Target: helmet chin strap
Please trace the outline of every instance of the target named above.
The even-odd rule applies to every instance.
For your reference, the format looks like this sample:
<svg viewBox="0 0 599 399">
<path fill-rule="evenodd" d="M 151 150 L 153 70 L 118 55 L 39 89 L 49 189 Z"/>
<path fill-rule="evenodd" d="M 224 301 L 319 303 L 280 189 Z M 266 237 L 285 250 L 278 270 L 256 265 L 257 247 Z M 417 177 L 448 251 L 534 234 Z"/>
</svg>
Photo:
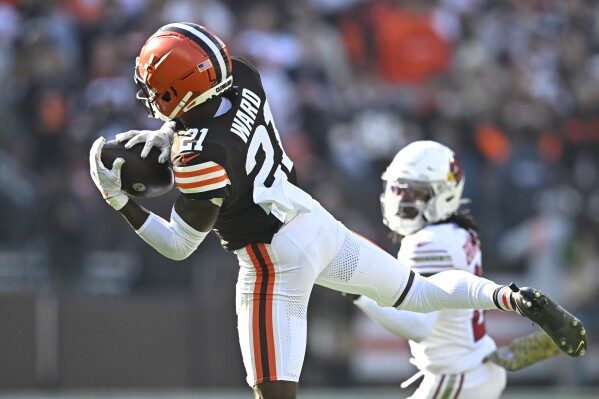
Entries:
<svg viewBox="0 0 599 399">
<path fill-rule="evenodd" d="M 171 121 L 172 119 L 167 116 L 163 114 L 159 111 L 157 106 L 153 103 L 150 104 L 153 112 L 153 115 L 148 115 L 148 117 L 158 119 L 167 122 Z"/>
</svg>

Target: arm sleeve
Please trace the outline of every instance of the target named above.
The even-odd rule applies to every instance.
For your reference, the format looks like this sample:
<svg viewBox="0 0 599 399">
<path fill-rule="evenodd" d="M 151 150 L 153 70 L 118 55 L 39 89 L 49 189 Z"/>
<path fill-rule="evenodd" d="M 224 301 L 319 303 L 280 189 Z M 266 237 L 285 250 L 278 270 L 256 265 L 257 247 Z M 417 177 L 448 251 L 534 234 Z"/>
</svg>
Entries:
<svg viewBox="0 0 599 399">
<path fill-rule="evenodd" d="M 438 313 L 434 312 L 424 314 L 395 309 L 392 307 L 381 307 L 373 300 L 364 296 L 362 296 L 354 302 L 364 313 L 382 327 L 394 334 L 403 338 L 419 342 L 426 338 L 431 332 L 436 321 Z"/>
<path fill-rule="evenodd" d="M 515 339 L 508 346 L 504 346 L 499 348 L 489 355 L 486 359 L 491 361 L 509 371 L 516 371 L 534 364 L 540 361 L 554 357 L 562 353 L 560 349 L 543 330 L 539 330 L 529 335 Z"/>
<path fill-rule="evenodd" d="M 136 231 L 141 238 L 163 255 L 168 258 L 175 260 L 181 260 L 187 258 L 190 254 L 194 252 L 202 241 L 207 236 L 208 232 L 201 232 L 194 229 L 185 222 L 173 208 L 169 222 L 151 212 L 145 223 Z"/>
</svg>

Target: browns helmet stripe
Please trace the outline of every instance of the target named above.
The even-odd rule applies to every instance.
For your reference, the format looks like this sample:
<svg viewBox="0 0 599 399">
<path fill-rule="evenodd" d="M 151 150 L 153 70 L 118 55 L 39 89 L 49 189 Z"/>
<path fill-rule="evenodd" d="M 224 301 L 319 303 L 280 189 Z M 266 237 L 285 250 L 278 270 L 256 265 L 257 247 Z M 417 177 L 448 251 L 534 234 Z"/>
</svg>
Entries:
<svg viewBox="0 0 599 399">
<path fill-rule="evenodd" d="M 183 24 L 191 27 L 203 33 L 213 42 L 216 47 L 220 49 L 220 53 L 224 60 L 227 60 L 227 56 L 225 50 L 224 43 L 221 42 L 218 37 L 217 37 L 212 33 L 201 25 L 197 25 L 190 23 L 183 23 Z M 227 72 L 225 76 L 230 76 L 231 72 L 231 65 L 225 61 L 226 72 Z"/>
<path fill-rule="evenodd" d="M 221 44 L 216 45 L 211 38 L 212 34 L 202 32 L 192 25 L 188 25 L 180 23 L 172 23 L 162 27 L 157 31 L 171 31 L 179 33 L 187 37 L 199 45 L 207 55 L 212 54 L 211 59 L 214 64 L 218 64 L 219 68 L 215 67 L 217 82 L 222 82 L 227 76 L 227 64 L 225 61 Z"/>
</svg>

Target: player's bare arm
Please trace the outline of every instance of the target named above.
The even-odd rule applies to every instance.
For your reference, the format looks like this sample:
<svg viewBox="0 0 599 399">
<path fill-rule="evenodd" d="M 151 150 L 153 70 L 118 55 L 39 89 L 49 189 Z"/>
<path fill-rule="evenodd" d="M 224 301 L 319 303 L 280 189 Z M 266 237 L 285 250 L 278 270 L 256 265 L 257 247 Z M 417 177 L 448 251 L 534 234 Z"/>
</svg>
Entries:
<svg viewBox="0 0 599 399">
<path fill-rule="evenodd" d="M 178 215 L 180 215 L 182 219 L 194 229 L 203 232 L 207 232 L 211 230 L 217 219 L 221 207 L 215 203 L 220 202 L 216 200 L 195 200 L 184 195 L 180 195 L 176 202 L 174 208 Z"/>
<path fill-rule="evenodd" d="M 119 211 L 131 226 L 134 230 L 138 230 L 145 223 L 147 219 L 150 215 L 149 211 L 137 203 L 131 200 L 123 207 Z"/>
</svg>

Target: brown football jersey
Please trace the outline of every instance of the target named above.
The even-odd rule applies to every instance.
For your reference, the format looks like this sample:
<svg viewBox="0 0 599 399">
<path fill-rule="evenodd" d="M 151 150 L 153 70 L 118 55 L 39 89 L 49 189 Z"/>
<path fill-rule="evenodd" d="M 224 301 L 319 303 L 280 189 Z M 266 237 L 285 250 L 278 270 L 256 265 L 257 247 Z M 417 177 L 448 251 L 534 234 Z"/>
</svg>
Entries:
<svg viewBox="0 0 599 399">
<path fill-rule="evenodd" d="M 254 199 L 255 186 L 267 188 L 273 185 L 276 179 L 285 179 L 296 185 L 296 176 L 292 163 L 285 153 L 271 114 L 258 71 L 245 60 L 232 58 L 234 86 L 233 92 L 226 94 L 232 103 L 232 108 L 223 115 L 188 126 L 176 132 L 171 152 L 171 160 L 174 168 L 176 186 L 183 194 L 194 199 L 224 198 L 223 203 L 214 228 L 224 248 L 232 251 L 257 242 L 270 243 L 274 234 L 282 224 L 281 218 L 257 204 Z"/>
</svg>

